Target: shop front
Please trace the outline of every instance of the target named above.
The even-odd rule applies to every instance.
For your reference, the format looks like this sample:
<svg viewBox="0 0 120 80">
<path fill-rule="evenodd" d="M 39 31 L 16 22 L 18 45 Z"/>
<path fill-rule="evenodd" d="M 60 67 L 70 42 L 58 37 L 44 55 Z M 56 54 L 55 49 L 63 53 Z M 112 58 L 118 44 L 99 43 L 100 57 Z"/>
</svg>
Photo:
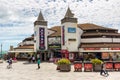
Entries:
<svg viewBox="0 0 120 80">
<path fill-rule="evenodd" d="M 119 49 L 117 48 L 80 48 L 79 51 L 83 54 L 84 60 L 89 60 L 93 58 L 97 58 L 105 61 L 113 61 L 120 60 L 120 47 Z"/>
<path fill-rule="evenodd" d="M 49 53 L 49 57 L 51 60 L 52 62 L 54 58 L 61 58 L 62 57 L 61 54 L 61 44 L 56 44 L 58 43 L 54 44 L 50 44 L 48 45 Z"/>
<path fill-rule="evenodd" d="M 36 57 L 41 59 L 41 61 L 48 61 L 49 60 L 48 57 L 49 59 L 48 52 L 49 51 L 45 51 L 41 50 L 43 51 L 38 51 L 36 55 Z"/>
</svg>

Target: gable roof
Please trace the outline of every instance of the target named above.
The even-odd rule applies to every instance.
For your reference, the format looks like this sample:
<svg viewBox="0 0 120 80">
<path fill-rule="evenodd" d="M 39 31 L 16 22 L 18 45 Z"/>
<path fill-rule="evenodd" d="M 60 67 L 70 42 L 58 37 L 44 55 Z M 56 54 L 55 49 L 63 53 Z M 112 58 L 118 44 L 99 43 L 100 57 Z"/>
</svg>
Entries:
<svg viewBox="0 0 120 80">
<path fill-rule="evenodd" d="M 49 29 L 54 31 L 56 31 L 48 36 L 49 37 L 61 36 L 61 26 L 55 26 Z"/>
</svg>

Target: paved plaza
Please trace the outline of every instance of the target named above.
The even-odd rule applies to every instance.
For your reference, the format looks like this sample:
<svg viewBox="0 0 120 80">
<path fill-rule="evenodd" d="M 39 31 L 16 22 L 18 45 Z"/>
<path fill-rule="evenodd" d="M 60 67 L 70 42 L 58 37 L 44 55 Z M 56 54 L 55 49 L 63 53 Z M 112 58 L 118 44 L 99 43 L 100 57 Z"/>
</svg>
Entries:
<svg viewBox="0 0 120 80">
<path fill-rule="evenodd" d="M 5 62 L 4 63 L 0 63 L 0 80 L 119 80 L 120 78 L 120 72 L 109 72 L 110 75 L 107 77 L 101 76 L 100 77 L 99 72 L 74 72 L 73 64 L 72 66 L 72 70 L 69 72 L 60 72 L 57 70 L 56 69 L 56 65 L 53 63 L 46 63 L 48 62 L 41 63 L 41 67 L 38 71 L 37 68 L 37 64 L 25 64 L 27 63 L 23 61 L 19 61 L 21 62 L 13 63 L 12 67 L 13 65 L 13 68 L 12 69 L 8 69 L 5 67 L 9 64 Z"/>
</svg>

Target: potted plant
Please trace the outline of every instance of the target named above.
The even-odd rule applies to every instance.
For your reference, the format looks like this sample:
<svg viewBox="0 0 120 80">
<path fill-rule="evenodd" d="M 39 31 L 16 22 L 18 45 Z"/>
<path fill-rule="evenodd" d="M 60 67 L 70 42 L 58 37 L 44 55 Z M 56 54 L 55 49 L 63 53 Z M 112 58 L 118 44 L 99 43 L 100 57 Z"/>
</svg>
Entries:
<svg viewBox="0 0 120 80">
<path fill-rule="evenodd" d="M 67 72 L 71 70 L 71 63 L 68 59 L 64 58 L 63 58 L 59 60 L 58 60 L 57 64 L 59 67 L 61 72 L 62 71 L 63 71 Z"/>
<path fill-rule="evenodd" d="M 95 58 L 96 59 L 91 59 L 91 63 L 93 64 L 93 70 L 96 71 L 100 71 L 101 69 L 101 64 L 104 62 L 102 60 Z"/>
</svg>

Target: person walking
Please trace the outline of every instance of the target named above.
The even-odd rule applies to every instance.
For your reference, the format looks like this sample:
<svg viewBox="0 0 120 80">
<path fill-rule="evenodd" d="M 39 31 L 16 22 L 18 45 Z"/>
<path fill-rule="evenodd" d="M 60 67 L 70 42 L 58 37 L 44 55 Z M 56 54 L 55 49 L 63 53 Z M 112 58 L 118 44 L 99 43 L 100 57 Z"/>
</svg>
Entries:
<svg viewBox="0 0 120 80">
<path fill-rule="evenodd" d="M 11 57 L 8 61 L 8 66 L 7 67 L 8 69 L 12 68 L 12 59 Z"/>
<path fill-rule="evenodd" d="M 105 66 L 106 68 L 104 61 L 101 66 L 101 68 L 100 75 L 105 76 L 109 76 L 108 71 L 107 73 Z M 103 73 L 104 73 L 104 74 L 103 75 Z"/>
<path fill-rule="evenodd" d="M 32 59 L 33 63 L 35 63 L 35 58 L 33 54 Z"/>
<path fill-rule="evenodd" d="M 37 62 L 38 66 L 38 69 L 40 69 L 40 61 L 41 63 L 40 58 L 38 58 Z"/>
</svg>

